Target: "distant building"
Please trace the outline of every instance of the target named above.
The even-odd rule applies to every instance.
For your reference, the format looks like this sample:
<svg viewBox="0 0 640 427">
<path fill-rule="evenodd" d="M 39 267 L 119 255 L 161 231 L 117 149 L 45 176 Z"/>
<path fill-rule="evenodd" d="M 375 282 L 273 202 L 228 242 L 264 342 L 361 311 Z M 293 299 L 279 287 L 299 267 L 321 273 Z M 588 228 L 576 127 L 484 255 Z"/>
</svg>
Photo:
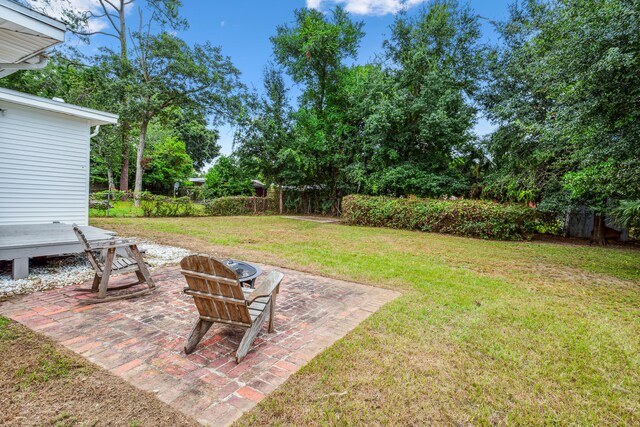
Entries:
<svg viewBox="0 0 640 427">
<path fill-rule="evenodd" d="M 266 197 L 267 195 L 267 188 L 265 184 L 257 180 L 252 180 L 251 183 L 253 187 L 255 192 L 255 196 L 260 197 Z"/>
<path fill-rule="evenodd" d="M 205 182 L 205 178 L 197 177 L 193 178 L 189 178 L 188 181 L 193 183 L 195 187 L 196 186 L 199 187 L 203 186 Z"/>
</svg>

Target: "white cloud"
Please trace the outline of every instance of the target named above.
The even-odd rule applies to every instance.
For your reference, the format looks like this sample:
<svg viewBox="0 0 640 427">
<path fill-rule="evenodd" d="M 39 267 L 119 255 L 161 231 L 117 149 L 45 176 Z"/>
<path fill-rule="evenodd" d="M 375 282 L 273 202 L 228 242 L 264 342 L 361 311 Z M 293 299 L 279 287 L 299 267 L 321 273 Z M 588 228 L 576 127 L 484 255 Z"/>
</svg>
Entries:
<svg viewBox="0 0 640 427">
<path fill-rule="evenodd" d="M 427 0 L 306 0 L 306 7 L 320 10 L 323 5 L 342 5 L 348 12 L 359 15 L 379 15 L 394 14 L 404 9 L 410 8 L 426 1 Z"/>
<path fill-rule="evenodd" d="M 310 8 L 315 9 L 319 9 L 320 6 L 323 0 L 307 0 L 306 3 L 307 7 Z"/>
<path fill-rule="evenodd" d="M 100 15 L 104 13 L 99 1 L 97 0 L 54 0 L 50 1 L 40 0 L 27 0 L 29 4 L 32 8 L 45 14 L 55 19 L 61 19 L 65 10 L 72 10 L 78 13 L 91 12 L 95 14 Z M 87 29 L 91 32 L 100 31 L 109 27 L 110 25 L 106 17 L 102 18 L 93 18 L 89 20 Z M 127 14 L 131 9 L 131 4 L 125 7 Z M 110 12 L 114 12 L 106 2 Z"/>
</svg>

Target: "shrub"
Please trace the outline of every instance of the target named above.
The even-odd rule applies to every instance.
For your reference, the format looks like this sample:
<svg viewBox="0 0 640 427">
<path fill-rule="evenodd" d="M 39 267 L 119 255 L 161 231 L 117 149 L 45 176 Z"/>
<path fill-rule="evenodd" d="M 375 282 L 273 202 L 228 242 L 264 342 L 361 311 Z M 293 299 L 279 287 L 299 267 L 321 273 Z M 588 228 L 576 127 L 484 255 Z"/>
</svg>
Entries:
<svg viewBox="0 0 640 427">
<path fill-rule="evenodd" d="M 629 200 L 623 200 L 610 213 L 615 224 L 624 227 L 640 227 L 640 200 L 631 201 Z"/>
<path fill-rule="evenodd" d="M 546 216 L 542 216 L 536 223 L 535 230 L 536 234 L 546 234 L 551 235 L 560 236 L 564 235 L 564 221 L 560 219 L 553 217 Z"/>
<path fill-rule="evenodd" d="M 521 205 L 507 204 L 476 200 L 443 200 L 414 198 L 410 199 L 353 195 L 342 198 L 342 216 L 348 224 L 447 233 L 480 238 L 511 240 L 529 238 L 534 232 L 540 221 L 537 211 Z"/>
<path fill-rule="evenodd" d="M 142 193 L 140 197 L 141 203 L 141 208 L 145 217 L 170 217 L 193 216 L 195 212 L 195 206 L 191 201 L 189 197 L 172 198 L 168 197 L 155 195 L 148 193 Z"/>
<path fill-rule="evenodd" d="M 99 191 L 92 194 L 91 198 L 98 200 L 122 201 L 127 200 L 132 197 L 132 193 L 118 190 L 102 190 L 104 191 Z M 109 195 L 110 192 L 110 197 Z"/>
<path fill-rule="evenodd" d="M 106 200 L 96 199 L 90 198 L 89 201 L 89 208 L 91 209 L 95 209 L 101 211 L 105 211 L 108 209 L 114 207 Z"/>
<path fill-rule="evenodd" d="M 213 200 L 205 205 L 205 211 L 208 215 L 217 216 L 224 216 L 247 215 L 271 213 L 276 211 L 275 198 L 240 196 L 230 196 L 228 197 L 220 197 Z"/>
<path fill-rule="evenodd" d="M 251 183 L 251 179 L 246 175 L 246 171 L 239 165 L 236 157 L 232 156 L 220 156 L 213 167 L 209 169 L 205 177 L 205 188 L 208 190 L 206 196 L 215 198 L 233 196 L 250 196 L 255 193 Z"/>
<path fill-rule="evenodd" d="M 200 186 L 194 186 L 184 186 L 179 189 L 179 194 L 189 197 L 193 201 L 197 202 L 201 202 L 205 200 L 207 196 L 207 188 Z"/>
</svg>

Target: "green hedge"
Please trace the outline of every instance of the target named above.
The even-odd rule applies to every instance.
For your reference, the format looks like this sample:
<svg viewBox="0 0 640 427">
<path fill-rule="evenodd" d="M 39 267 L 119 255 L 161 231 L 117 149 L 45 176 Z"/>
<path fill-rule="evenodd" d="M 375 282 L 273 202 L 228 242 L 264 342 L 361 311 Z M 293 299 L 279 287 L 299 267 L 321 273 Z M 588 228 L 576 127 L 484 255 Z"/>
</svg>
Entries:
<svg viewBox="0 0 640 427">
<path fill-rule="evenodd" d="M 93 193 L 90 197 L 97 200 L 123 201 L 133 198 L 133 192 L 128 192 L 117 190 L 103 190 Z"/>
<path fill-rule="evenodd" d="M 205 205 L 205 211 L 207 215 L 218 216 L 252 215 L 257 214 L 264 214 L 275 213 L 277 209 L 275 199 L 270 197 L 266 198 L 262 197 L 234 196 L 216 198 Z"/>
<path fill-rule="evenodd" d="M 350 195 L 342 199 L 342 217 L 348 224 L 446 233 L 490 239 L 514 240 L 528 238 L 535 232 L 540 220 L 537 211 L 521 205 L 505 204 L 476 200 L 454 200 L 393 198 Z"/>
<path fill-rule="evenodd" d="M 170 217 L 193 216 L 196 214 L 196 209 L 195 204 L 192 203 L 189 197 L 172 198 L 168 197 L 155 195 L 146 192 L 141 194 L 140 198 L 141 200 L 140 206 L 143 212 L 143 215 L 147 217 Z"/>
</svg>

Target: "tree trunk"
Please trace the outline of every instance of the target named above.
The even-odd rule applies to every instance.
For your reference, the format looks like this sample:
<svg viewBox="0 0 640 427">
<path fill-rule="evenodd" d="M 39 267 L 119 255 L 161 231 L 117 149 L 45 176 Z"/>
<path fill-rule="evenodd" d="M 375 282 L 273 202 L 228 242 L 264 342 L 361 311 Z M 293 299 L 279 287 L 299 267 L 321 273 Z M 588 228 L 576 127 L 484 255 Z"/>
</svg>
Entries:
<svg viewBox="0 0 640 427">
<path fill-rule="evenodd" d="M 594 214 L 594 222 L 591 242 L 600 245 L 607 245 L 605 233 L 606 228 L 605 225 L 605 216 L 602 214 Z"/>
<path fill-rule="evenodd" d="M 113 176 L 113 173 L 110 167 L 107 167 L 108 188 L 110 190 L 115 190 L 115 184 Z"/>
<path fill-rule="evenodd" d="M 142 161 L 143 159 L 145 146 L 147 129 L 148 127 L 149 121 L 146 117 L 141 124 L 139 141 L 137 149 L 136 164 L 135 186 L 134 189 L 134 206 L 140 206 L 140 193 L 142 190 L 142 184 L 143 172 Z"/>
<path fill-rule="evenodd" d="M 122 156 L 123 156 L 121 165 L 120 178 L 120 191 L 128 192 L 129 188 L 129 145 L 126 141 L 125 137 L 123 135 L 123 149 Z"/>
<path fill-rule="evenodd" d="M 279 189 L 279 214 L 283 214 L 283 188 L 280 184 Z"/>
<path fill-rule="evenodd" d="M 129 136 L 129 124 L 125 122 L 121 125 L 122 160 L 120 178 L 120 191 L 128 192 L 129 188 L 129 155 L 130 151 Z M 119 28 L 114 27 L 118 32 L 121 50 L 120 55 L 123 64 L 128 64 L 127 39 L 126 27 L 125 4 L 125 0 L 120 0 L 118 12 L 119 16 Z M 126 106 L 128 103 L 128 98 L 126 94 L 123 94 L 123 102 Z M 128 67 L 123 67 L 124 71 L 128 73 Z M 120 78 L 125 78 L 121 74 Z"/>
<path fill-rule="evenodd" d="M 118 11 L 118 15 L 120 27 L 118 31 L 120 45 L 121 51 L 120 56 L 123 61 L 128 61 L 127 40 L 126 16 L 125 7 L 126 7 L 125 0 L 120 0 L 120 3 Z"/>
</svg>

